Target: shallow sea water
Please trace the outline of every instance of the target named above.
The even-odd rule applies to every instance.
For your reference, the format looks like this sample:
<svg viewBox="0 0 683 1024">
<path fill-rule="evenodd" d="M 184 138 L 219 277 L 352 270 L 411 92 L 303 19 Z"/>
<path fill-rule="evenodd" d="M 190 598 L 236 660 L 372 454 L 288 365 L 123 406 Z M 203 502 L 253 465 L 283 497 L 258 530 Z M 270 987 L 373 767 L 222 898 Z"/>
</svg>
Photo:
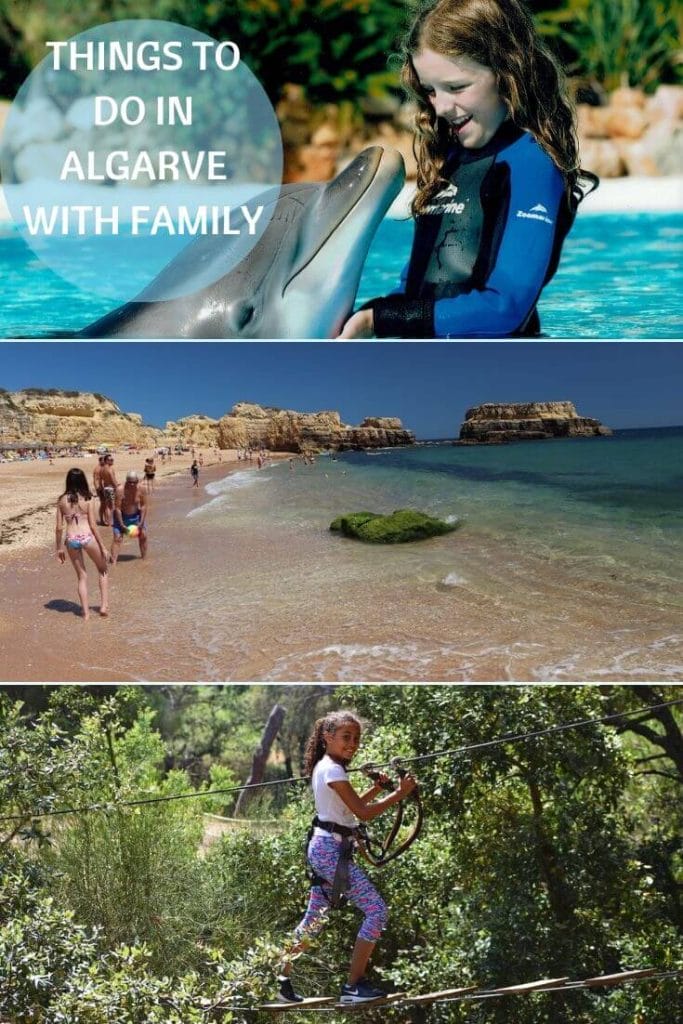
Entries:
<svg viewBox="0 0 683 1024">
<path fill-rule="evenodd" d="M 539 305 L 543 334 L 552 338 L 679 338 L 681 333 L 680 282 L 680 257 L 683 246 L 683 215 L 676 214 L 580 214 L 564 246 L 562 260 L 556 276 L 543 293 Z M 116 306 L 96 295 L 84 293 L 52 273 L 27 246 L 14 227 L 0 225 L 0 272 L 3 282 L 3 302 L 0 311 L 0 337 L 36 337 L 61 332 L 75 332 Z M 366 262 L 358 296 L 359 303 L 395 288 L 410 248 L 412 233 L 411 221 L 385 220 L 379 229 Z"/>
<path fill-rule="evenodd" d="M 245 471 L 207 486 L 207 501 L 186 515 L 185 528 L 197 584 L 183 589 L 183 609 L 192 624 L 193 669 L 201 678 L 254 679 L 274 681 L 419 679 L 453 681 L 518 680 L 679 680 L 683 678 L 683 597 L 682 430 L 621 431 L 612 439 L 580 439 L 500 448 L 442 445 L 319 458 L 314 466 L 278 464 L 258 473 Z M 398 507 L 416 507 L 462 524 L 455 533 L 423 543 L 386 547 L 360 544 L 329 533 L 329 523 L 339 512 L 363 509 L 386 512 Z M 187 571 L 182 557 L 177 571 Z"/>
<path fill-rule="evenodd" d="M 219 682 L 394 681 L 683 681 L 683 428 L 666 430 L 620 431 L 612 438 L 562 440 L 495 447 L 438 445 L 319 457 L 313 466 L 284 461 L 215 478 L 195 491 L 182 474 L 152 498 L 149 559 L 141 564 L 134 542 L 127 543 L 111 578 L 111 618 L 83 624 L 74 614 L 75 581 L 44 552 L 0 564 L 0 576 L 11 597 L 12 617 L 0 622 L 0 653 L 9 679 L 32 681 L 198 681 Z M 341 512 L 365 509 L 381 512 L 411 505 L 461 524 L 454 533 L 420 543 L 390 546 L 365 545 L 330 533 L 328 524 Z M 26 643 L 17 651 L 15 622 L 21 622 Z"/>
</svg>

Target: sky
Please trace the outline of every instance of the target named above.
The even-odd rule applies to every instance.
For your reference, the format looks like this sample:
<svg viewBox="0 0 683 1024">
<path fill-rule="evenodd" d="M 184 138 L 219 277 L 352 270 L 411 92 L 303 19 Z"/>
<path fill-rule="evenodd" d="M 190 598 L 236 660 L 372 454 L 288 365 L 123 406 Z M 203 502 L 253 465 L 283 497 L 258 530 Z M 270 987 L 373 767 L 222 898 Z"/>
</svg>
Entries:
<svg viewBox="0 0 683 1024">
<path fill-rule="evenodd" d="M 398 416 L 420 439 L 456 437 L 467 408 L 486 402 L 573 401 L 580 415 L 595 417 L 614 429 L 683 424 L 683 344 L 658 342 L 357 342 L 95 342 L 0 342 L 0 386 L 10 391 L 33 387 L 99 392 L 114 400 L 123 411 L 140 413 L 145 423 L 157 426 L 196 412 L 220 419 L 238 400 L 300 411 L 338 410 L 346 424 L 359 424 L 365 416 Z"/>
</svg>

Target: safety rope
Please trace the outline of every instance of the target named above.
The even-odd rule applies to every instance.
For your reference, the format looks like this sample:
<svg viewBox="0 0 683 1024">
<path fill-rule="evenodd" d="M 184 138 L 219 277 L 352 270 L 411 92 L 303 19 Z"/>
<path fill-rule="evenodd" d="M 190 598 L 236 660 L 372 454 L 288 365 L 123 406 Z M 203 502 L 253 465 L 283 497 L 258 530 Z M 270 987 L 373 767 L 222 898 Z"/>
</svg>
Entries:
<svg viewBox="0 0 683 1024">
<path fill-rule="evenodd" d="M 446 757 L 456 757 L 469 752 L 487 749 L 497 746 L 525 741 L 573 729 L 645 715 L 649 712 L 672 706 L 683 704 L 683 697 L 641 708 L 562 724 L 532 731 L 506 734 L 491 740 L 438 751 L 428 754 L 397 758 L 403 764 L 416 764 Z M 188 793 L 145 797 L 132 800 L 102 802 L 73 807 L 36 811 L 30 814 L 0 816 L 0 822 L 29 820 L 72 814 L 80 814 L 112 810 L 122 807 L 135 807 L 172 801 L 230 794 L 281 785 L 311 782 L 308 776 L 298 776 L 247 784 L 226 788 L 195 791 Z M 386 762 L 373 764 L 373 768 L 391 767 L 396 758 Z M 364 771 L 362 766 L 348 769 L 348 773 Z"/>
<path fill-rule="evenodd" d="M 424 817 L 424 811 L 419 787 L 417 785 L 406 799 L 415 806 L 416 810 L 412 827 L 409 832 L 398 845 L 394 846 L 404 819 L 404 800 L 400 800 L 396 805 L 395 817 L 389 833 L 381 843 L 376 842 L 366 824 L 362 823 L 357 826 L 360 850 L 365 859 L 375 867 L 382 867 L 394 860 L 409 848 L 421 833 Z M 382 776 L 373 763 L 367 763 L 358 768 L 384 790 L 393 791 L 392 783 L 383 781 Z M 400 779 L 406 776 L 407 772 L 401 759 L 396 757 L 389 763 Z"/>
</svg>

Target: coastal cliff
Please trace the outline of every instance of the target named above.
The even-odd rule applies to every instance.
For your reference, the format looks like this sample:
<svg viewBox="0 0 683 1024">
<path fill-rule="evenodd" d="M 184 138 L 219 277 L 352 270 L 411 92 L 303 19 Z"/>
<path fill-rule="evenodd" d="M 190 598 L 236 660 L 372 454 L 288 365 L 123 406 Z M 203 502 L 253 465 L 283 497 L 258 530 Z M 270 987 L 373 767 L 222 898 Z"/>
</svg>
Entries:
<svg viewBox="0 0 683 1024">
<path fill-rule="evenodd" d="M 580 416 L 571 401 L 498 404 L 488 403 L 476 406 L 467 410 L 459 435 L 458 444 L 492 444 L 520 440 L 535 440 L 566 437 L 610 436 L 612 431 L 596 419 Z"/>
<path fill-rule="evenodd" d="M 138 447 L 151 447 L 162 442 L 163 433 L 160 429 L 145 425 L 140 414 L 123 412 L 113 400 L 97 393 L 30 388 L 15 392 L 0 391 L 0 443 L 18 445 L 47 444 L 54 447 L 74 445 L 93 448 L 104 445 L 115 447 L 126 444 Z"/>
<path fill-rule="evenodd" d="M 325 411 L 306 413 L 267 407 L 249 403 L 237 403 L 229 414 L 221 418 L 218 425 L 218 444 L 223 448 L 263 447 L 275 451 L 303 452 L 330 449 L 337 450 L 384 447 L 415 444 L 415 433 L 404 429 L 398 418 L 367 417 L 358 427 L 343 424 L 337 411 Z"/>
<path fill-rule="evenodd" d="M 164 442 L 171 446 L 179 442 L 196 447 L 218 447 L 218 427 L 219 421 L 202 414 L 194 414 L 175 421 L 167 421 L 164 432 Z"/>
<path fill-rule="evenodd" d="M 11 393 L 0 389 L 0 446 L 43 445 L 54 447 L 79 446 L 87 448 L 129 446 L 141 448 L 181 444 L 196 447 L 231 449 L 263 447 L 273 451 L 305 452 L 384 447 L 415 444 L 415 434 L 403 428 L 399 418 L 368 417 L 358 426 L 345 425 L 336 411 L 308 413 L 272 408 L 241 402 L 219 420 L 198 414 L 167 422 L 164 429 L 143 424 L 140 414 L 124 412 L 114 401 L 99 393 L 37 389 L 27 389 Z"/>
</svg>

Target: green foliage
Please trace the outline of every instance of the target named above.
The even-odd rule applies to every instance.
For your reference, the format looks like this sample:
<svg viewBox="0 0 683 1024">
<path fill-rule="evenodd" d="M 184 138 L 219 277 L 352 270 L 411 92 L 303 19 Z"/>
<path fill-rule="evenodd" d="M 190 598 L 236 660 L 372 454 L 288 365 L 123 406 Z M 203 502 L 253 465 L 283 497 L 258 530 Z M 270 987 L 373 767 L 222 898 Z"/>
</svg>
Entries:
<svg viewBox="0 0 683 1024">
<path fill-rule="evenodd" d="M 665 967 L 676 960 L 676 929 L 666 922 L 666 893 L 656 888 L 656 879 L 643 867 L 621 799 L 633 771 L 619 739 L 610 727 L 595 725 L 425 763 L 417 772 L 422 780 L 428 827 L 426 834 L 388 877 L 387 894 L 392 913 L 391 941 L 401 937 L 388 975 L 399 984 L 422 987 L 425 977 L 438 977 L 443 984 L 506 984 L 546 976 L 581 976 L 649 963 Z M 528 687 L 501 690 L 495 687 L 419 687 L 351 687 L 340 692 L 377 726 L 366 753 L 375 758 L 449 749 L 604 714 L 598 688 Z M 562 1020 L 616 1022 L 634 1019 L 644 999 L 654 1020 L 672 1010 L 672 987 L 664 985 L 639 993 L 624 990 L 595 996 L 577 993 L 565 1018 L 550 1001 L 519 1003 L 515 1009 L 515 1024 Z M 481 1006 L 468 1021 L 498 1021 L 494 1007 Z M 425 893 L 435 887 L 435 906 L 425 902 Z M 416 922 L 415 907 L 427 910 Z"/>
<path fill-rule="evenodd" d="M 87 738 L 82 736 L 75 741 L 70 741 L 65 730 L 58 724 L 53 714 L 47 713 L 34 723 L 27 723 L 22 716 L 22 705 L 0 693 L 0 803 L 4 820 L 0 820 L 0 849 L 7 846 L 17 838 L 46 842 L 49 838 L 49 819 L 43 820 L 33 815 L 55 810 L 66 800 L 79 800 L 82 796 L 82 777 L 91 754 Z"/>
<path fill-rule="evenodd" d="M 457 529 L 459 524 L 446 522 L 414 510 L 403 509 L 394 511 L 391 515 L 383 515 L 367 512 L 350 513 L 338 517 L 330 524 L 330 531 L 339 532 L 345 536 L 370 543 L 383 544 L 403 543 L 425 539 L 450 533 Z"/>
<path fill-rule="evenodd" d="M 678 22 L 673 8 L 664 0 L 568 0 L 562 8 L 539 16 L 539 26 L 542 32 L 566 45 L 572 55 L 571 72 L 597 81 L 609 91 L 623 85 L 637 86 L 652 91 L 660 81 L 680 81 L 681 74 L 680 23 L 680 6 L 678 10 Z"/>
<path fill-rule="evenodd" d="M 238 42 L 245 63 L 252 69 L 272 101 L 278 100 L 283 85 L 289 82 L 302 85 L 312 103 L 345 102 L 398 85 L 395 73 L 387 71 L 387 56 L 404 28 L 405 12 L 403 0 L 238 0 L 227 6 L 212 0 L 111 0 L 88 0 L 77 6 L 66 0 L 0 0 L 0 47 L 6 35 L 9 50 L 20 56 L 26 71 L 46 56 L 44 44 L 47 39 L 65 39 L 97 24 L 127 18 L 153 18 L 185 24 L 218 39 Z M 20 79 L 15 70 L 4 83 L 6 89 L 17 89 Z"/>
<path fill-rule="evenodd" d="M 202 806 L 198 800 L 171 800 L 134 807 L 118 808 L 82 816 L 61 826 L 55 836 L 55 850 L 51 862 L 59 876 L 55 887 L 64 903 L 73 909 L 80 922 L 100 929 L 109 944 L 140 942 L 147 944 L 152 967 L 171 969 L 197 960 L 195 942 L 204 918 L 198 849 L 202 834 Z M 109 768 L 109 777 L 101 788 L 90 788 L 89 798 L 97 801 L 115 798 L 116 803 L 139 798 L 142 793 L 153 799 L 189 794 L 194 792 L 184 772 L 174 771 L 161 778 L 159 765 L 163 762 L 163 744 L 151 725 L 152 711 L 143 711 L 128 730 L 110 720 L 99 755 Z M 102 716 L 98 712 L 83 720 L 82 729 L 92 740 L 102 733 Z M 216 803 L 207 798 L 208 810 Z M 233 781 L 224 774 L 221 782 Z"/>
<path fill-rule="evenodd" d="M 0 900 L 8 922 L 0 924 L 0 1012 L 11 1016 L 13 1024 L 152 1024 L 208 1024 L 215 1021 L 228 1024 L 235 1019 L 230 1005 L 253 1005 L 263 999 L 272 983 L 271 970 L 276 951 L 265 941 L 258 941 L 235 961 L 226 960 L 218 950 L 203 950 L 202 973 L 185 971 L 180 977 L 152 974 L 150 951 L 144 944 L 132 943 L 109 949 L 103 946 L 99 934 L 75 923 L 73 912 L 59 908 L 55 900 L 37 888 L 19 858 L 5 860 L 0 886 Z"/>
<path fill-rule="evenodd" d="M 404 27 L 405 12 L 403 0 L 237 0 L 229 8 L 214 2 L 203 4 L 196 27 L 217 38 L 232 39 L 238 42 L 244 59 L 261 83 L 272 101 L 277 100 L 285 82 L 301 85 L 310 101 L 317 104 L 350 101 L 397 86 L 396 74 L 387 70 L 387 59 Z"/>
<path fill-rule="evenodd" d="M 249 688 L 237 686 L 196 687 L 190 686 L 172 686 L 163 688 L 149 687 L 147 696 L 151 706 L 155 707 L 159 731 L 164 739 L 167 763 L 175 767 L 183 767 L 196 782 L 204 781 L 221 764 L 229 763 L 231 767 L 230 779 L 245 779 L 248 774 L 252 753 L 258 742 L 263 719 L 252 711 Z M 216 810 L 220 813 L 226 811 L 234 805 L 234 798 L 227 797 Z"/>
<path fill-rule="evenodd" d="M 664 970 L 680 966 L 680 924 L 676 914 L 680 878 L 680 793 L 673 763 L 680 747 L 680 713 L 671 711 L 489 746 L 488 741 L 654 703 L 669 692 L 633 687 L 437 687 L 351 686 L 330 695 L 324 688 L 308 688 L 225 687 L 218 706 L 193 703 L 199 688 L 188 687 L 182 698 L 191 714 L 235 711 L 262 723 L 275 700 L 309 720 L 327 707 L 353 706 L 367 722 L 358 761 L 416 756 L 481 743 L 479 749 L 427 761 L 417 767 L 426 811 L 425 831 L 408 853 L 372 876 L 390 905 L 390 924 L 372 960 L 378 974 L 402 989 L 422 991 L 465 984 L 496 985 L 564 974 L 574 977 L 651 965 Z M 114 804 L 145 794 L 182 796 L 193 792 L 185 772 L 167 769 L 166 748 L 138 691 L 91 694 L 63 687 L 48 711 L 28 718 L 0 694 L 0 793 L 27 823 L 40 801 L 47 810 L 98 800 L 107 810 L 52 819 L 42 839 L 19 852 L 19 834 L 9 825 L 0 854 L 0 1018 L 19 1024 L 194 1024 L 243 1019 L 237 1007 L 251 1007 L 273 994 L 273 973 L 288 951 L 307 896 L 303 846 L 313 805 L 305 787 L 284 787 L 288 797 L 275 825 L 238 825 L 210 847 L 200 841 L 202 808 L 220 806 L 213 798 L 182 800 L 125 809 Z M 426 1019 L 407 1010 L 382 1009 L 387 1021 L 446 1021 L 467 1024 L 667 1024 L 676 1018 L 676 979 L 606 990 L 434 1006 Z M 359 919 L 351 909 L 333 914 L 313 950 L 295 963 L 295 983 L 306 993 L 333 993 L 342 978 Z M 208 766 L 214 784 L 231 784 L 231 766 L 214 759 Z M 172 735 L 193 753 L 180 713 Z M 391 827 L 391 813 L 371 823 L 372 832 L 382 836 Z"/>
</svg>

